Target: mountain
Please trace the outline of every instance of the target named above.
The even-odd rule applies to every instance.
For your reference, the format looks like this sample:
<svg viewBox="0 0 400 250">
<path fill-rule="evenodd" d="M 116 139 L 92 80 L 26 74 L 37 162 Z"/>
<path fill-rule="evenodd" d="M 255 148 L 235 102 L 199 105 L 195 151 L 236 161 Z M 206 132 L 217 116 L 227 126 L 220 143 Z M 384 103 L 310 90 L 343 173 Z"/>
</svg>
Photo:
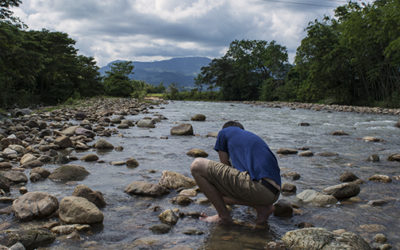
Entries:
<svg viewBox="0 0 400 250">
<path fill-rule="evenodd" d="M 130 78 L 137 80 L 142 80 L 153 85 L 157 85 L 163 82 L 164 86 L 168 86 L 172 83 L 176 83 L 181 87 L 190 87 L 194 86 L 194 79 L 200 71 L 201 67 L 206 66 L 211 62 L 211 58 L 201 57 L 184 57 L 180 58 L 174 58 L 167 60 L 158 61 L 150 62 L 145 62 L 133 61 L 134 68 L 133 72 L 135 73 Z M 111 63 L 118 62 L 121 60 L 117 60 L 110 63 L 103 67 L 99 69 L 100 74 L 104 77 L 106 71 L 110 70 Z"/>
</svg>

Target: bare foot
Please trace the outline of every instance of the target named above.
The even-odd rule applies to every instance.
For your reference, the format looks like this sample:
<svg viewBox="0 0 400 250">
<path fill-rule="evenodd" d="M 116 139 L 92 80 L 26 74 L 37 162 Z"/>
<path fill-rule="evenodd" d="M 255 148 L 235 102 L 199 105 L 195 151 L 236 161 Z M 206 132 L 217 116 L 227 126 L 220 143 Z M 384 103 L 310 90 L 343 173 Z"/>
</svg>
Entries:
<svg viewBox="0 0 400 250">
<path fill-rule="evenodd" d="M 217 223 L 226 224 L 230 224 L 232 223 L 232 219 L 222 219 L 218 214 L 211 216 L 207 216 L 206 214 L 202 213 L 200 216 L 200 220 L 211 223 Z"/>
<path fill-rule="evenodd" d="M 274 212 L 275 208 L 273 205 L 269 205 L 271 206 L 263 207 L 259 206 L 255 207 L 257 213 L 256 224 L 257 225 L 264 225 L 267 221 L 270 215 Z"/>
</svg>

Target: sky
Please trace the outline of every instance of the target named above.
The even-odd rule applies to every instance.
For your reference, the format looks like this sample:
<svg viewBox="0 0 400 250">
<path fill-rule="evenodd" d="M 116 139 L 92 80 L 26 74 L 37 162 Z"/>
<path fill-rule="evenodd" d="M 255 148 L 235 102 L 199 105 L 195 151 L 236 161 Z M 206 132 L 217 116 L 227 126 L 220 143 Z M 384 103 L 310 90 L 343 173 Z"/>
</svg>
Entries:
<svg viewBox="0 0 400 250">
<path fill-rule="evenodd" d="M 22 4 L 17 8 L 13 8 L 14 15 L 20 18 L 30 29 L 37 30 L 45 29 L 68 33 L 76 42 L 76 47 L 80 54 L 94 57 L 100 67 L 105 65 L 114 60 L 150 61 L 168 59 L 174 57 L 181 57 L 202 56 L 212 58 L 224 56 L 232 40 L 253 39 L 270 41 L 274 40 L 279 44 L 286 47 L 289 55 L 289 61 L 293 62 L 297 47 L 306 34 L 305 29 L 310 21 L 317 19 L 321 20 L 325 15 L 332 16 L 335 8 L 346 3 L 346 0 L 22 0 Z"/>
</svg>

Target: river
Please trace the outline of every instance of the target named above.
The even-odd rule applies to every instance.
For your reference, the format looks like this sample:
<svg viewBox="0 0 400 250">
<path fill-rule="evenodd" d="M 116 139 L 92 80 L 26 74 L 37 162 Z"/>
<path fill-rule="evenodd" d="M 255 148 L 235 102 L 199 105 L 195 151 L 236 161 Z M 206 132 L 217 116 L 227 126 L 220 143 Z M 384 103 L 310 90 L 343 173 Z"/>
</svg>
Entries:
<svg viewBox="0 0 400 250">
<path fill-rule="evenodd" d="M 193 102 L 174 101 L 150 110 L 150 114 L 125 117 L 135 122 L 146 115 L 152 117 L 152 113 L 162 114 L 169 119 L 156 124 L 156 128 L 152 129 L 133 127 L 126 130 L 120 130 L 120 136 L 105 138 L 115 146 L 124 146 L 124 151 L 96 152 L 105 163 L 89 163 L 78 161 L 71 162 L 85 167 L 91 174 L 83 181 L 76 183 L 55 183 L 49 180 L 26 185 L 29 191 L 44 191 L 55 195 L 59 200 L 65 196 L 71 195 L 76 184 L 84 184 L 95 190 L 102 192 L 108 205 L 102 209 L 105 218 L 102 226 L 96 227 L 92 232 L 81 235 L 82 240 L 59 239 L 50 246 L 51 249 L 78 249 L 82 248 L 103 249 L 167 249 L 177 246 L 196 249 L 264 249 L 267 242 L 277 240 L 287 231 L 297 229 L 296 223 L 307 222 L 319 227 L 324 227 L 330 230 L 341 229 L 358 233 L 371 242 L 376 233 L 384 233 L 391 245 L 400 249 L 400 203 L 399 199 L 400 181 L 394 180 L 390 183 L 379 183 L 368 181 L 368 177 L 378 173 L 392 176 L 399 176 L 400 163 L 387 161 L 388 155 L 400 152 L 400 129 L 393 126 L 398 120 L 398 116 L 339 112 L 319 111 L 285 108 L 270 108 L 259 105 L 235 103 Z M 345 171 L 351 171 L 367 183 L 362 184 L 358 202 L 343 202 L 327 207 L 301 206 L 302 213 L 286 219 L 271 216 L 268 230 L 255 229 L 242 224 L 228 228 L 203 222 L 190 217 L 181 218 L 168 234 L 153 234 L 148 227 L 159 223 L 157 206 L 161 211 L 170 208 L 176 208 L 188 212 L 204 212 L 211 215 L 216 211 L 209 205 L 192 204 L 184 208 L 171 203 L 170 199 L 176 195 L 175 191 L 162 198 L 152 198 L 133 196 L 124 193 L 124 188 L 133 181 L 142 180 L 157 183 L 163 170 L 175 171 L 191 177 L 189 166 L 193 159 L 185 154 L 192 148 L 204 149 L 209 155 L 208 159 L 215 160 L 219 158 L 213 149 L 215 138 L 205 136 L 210 132 L 217 132 L 227 120 L 238 120 L 244 125 L 245 129 L 254 132 L 264 139 L 274 152 L 283 147 L 296 148 L 308 147 L 315 154 L 321 152 L 335 152 L 338 156 L 324 157 L 315 155 L 311 157 L 301 157 L 297 155 L 278 156 L 281 172 L 296 171 L 302 176 L 299 180 L 294 181 L 282 178 L 282 182 L 287 182 L 297 185 L 297 194 L 306 189 L 321 191 L 326 187 L 339 184 L 339 175 Z M 232 213 L 234 219 L 243 223 L 250 223 L 256 214 L 251 209 L 241 206 L 235 206 Z M 170 136 L 170 129 L 178 123 L 189 123 L 193 125 L 195 136 Z M 140 162 L 139 167 L 132 169 L 122 166 L 114 166 L 108 163 L 112 161 L 125 160 L 132 156 Z M 369 200 L 384 199 L 388 201 L 384 206 L 374 207 L 366 204 Z M 190 121 L 190 117 L 198 113 L 206 115 L 207 119 L 203 122 Z M 367 142 L 361 139 L 366 136 L 372 136 L 384 140 L 380 142 Z M 366 160 L 371 154 L 379 154 L 381 161 L 371 162 Z M 349 134 L 345 136 L 332 136 L 332 131 L 342 130 Z M 70 153 L 78 158 L 89 153 L 87 151 Z M 290 201 L 295 201 L 295 195 L 279 197 Z M 191 230 L 197 230 L 198 235 L 188 235 L 184 233 Z M 49 169 L 56 169 L 57 165 L 45 165 Z M 307 122 L 311 126 L 298 126 L 303 122 Z M 13 221 L 11 215 L 4 220 Z M 197 198 L 205 197 L 200 193 Z M 160 138 L 168 135 L 168 139 Z"/>
</svg>

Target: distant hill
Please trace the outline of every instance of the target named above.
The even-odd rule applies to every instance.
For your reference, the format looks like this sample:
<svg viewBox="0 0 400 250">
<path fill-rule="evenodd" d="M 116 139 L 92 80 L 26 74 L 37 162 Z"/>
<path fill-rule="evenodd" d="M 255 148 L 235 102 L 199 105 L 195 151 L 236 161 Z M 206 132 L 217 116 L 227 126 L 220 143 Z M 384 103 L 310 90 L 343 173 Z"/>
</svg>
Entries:
<svg viewBox="0 0 400 250">
<path fill-rule="evenodd" d="M 194 86 L 194 79 L 200 71 L 201 67 L 206 66 L 211 62 L 211 58 L 201 57 L 185 57 L 181 58 L 174 58 L 167 60 L 158 61 L 150 62 L 145 62 L 133 61 L 134 68 L 133 72 L 135 73 L 131 77 L 136 80 L 142 80 L 153 85 L 157 85 L 163 82 L 164 86 L 168 86 L 172 83 L 177 83 L 181 87 L 190 87 Z M 108 65 L 98 69 L 102 76 L 104 76 L 106 71 L 110 70 L 111 63 L 121 61 L 119 60 L 109 63 Z"/>
</svg>

